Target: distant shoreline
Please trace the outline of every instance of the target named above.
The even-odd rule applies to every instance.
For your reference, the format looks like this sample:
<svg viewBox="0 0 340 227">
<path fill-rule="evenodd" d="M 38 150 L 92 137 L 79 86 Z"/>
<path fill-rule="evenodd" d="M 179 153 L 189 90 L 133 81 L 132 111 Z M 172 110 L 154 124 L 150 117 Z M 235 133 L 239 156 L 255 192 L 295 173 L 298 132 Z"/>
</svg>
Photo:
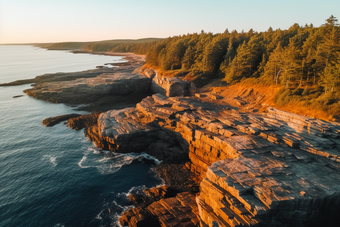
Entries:
<svg viewBox="0 0 340 227">
<path fill-rule="evenodd" d="M 75 50 L 71 51 L 68 51 L 74 54 L 78 54 L 82 53 L 87 54 L 101 55 L 110 56 L 120 56 L 124 58 L 121 58 L 127 61 L 125 62 L 117 62 L 105 63 L 105 65 L 120 66 L 126 66 L 135 64 L 137 62 L 144 62 L 145 60 L 145 55 L 138 55 L 131 53 L 125 53 L 103 52 L 94 52 L 83 50 Z M 55 78 L 56 76 L 59 77 L 58 73 L 54 73 L 56 74 L 39 75 L 33 78 L 29 79 L 18 80 L 7 83 L 4 83 L 0 84 L 0 88 L 2 86 L 15 86 L 27 84 L 46 82 L 52 82 L 56 80 L 59 80 L 59 78 Z M 82 73 L 84 73 L 88 71 L 98 71 L 98 73 L 103 73 L 101 68 L 96 68 L 98 69 L 91 69 L 83 71 L 72 72 L 68 73 L 62 73 L 65 74 L 79 74 L 79 78 L 83 77 Z"/>
</svg>

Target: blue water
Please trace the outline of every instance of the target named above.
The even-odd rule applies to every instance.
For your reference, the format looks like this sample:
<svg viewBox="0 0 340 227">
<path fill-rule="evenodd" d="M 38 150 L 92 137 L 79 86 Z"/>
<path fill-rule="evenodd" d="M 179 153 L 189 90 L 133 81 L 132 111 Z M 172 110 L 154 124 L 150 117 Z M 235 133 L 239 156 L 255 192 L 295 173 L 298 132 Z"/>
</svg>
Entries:
<svg viewBox="0 0 340 227">
<path fill-rule="evenodd" d="M 151 157 L 134 154 L 125 155 L 115 154 L 98 149 L 84 137 L 83 131 L 74 131 L 63 124 L 59 124 L 52 127 L 45 127 L 40 123 L 44 118 L 69 113 L 87 113 L 73 110 L 64 104 L 53 104 L 26 96 L 22 91 L 30 87 L 27 85 L 8 87 L 0 87 L 0 227 L 36 226 L 51 227 L 63 226 L 67 227 L 76 226 L 118 226 L 117 222 L 119 215 L 132 205 L 127 198 L 128 193 L 141 190 L 145 187 L 152 187 L 161 183 L 151 169 L 155 164 Z M 10 82 L 14 80 L 32 78 L 46 73 L 80 71 L 93 68 L 96 66 L 123 60 L 119 57 L 90 55 L 86 54 L 72 54 L 65 51 L 49 51 L 28 46 L 0 46 L 0 83 Z M 23 97 L 12 98 L 17 95 L 24 95 Z"/>
</svg>

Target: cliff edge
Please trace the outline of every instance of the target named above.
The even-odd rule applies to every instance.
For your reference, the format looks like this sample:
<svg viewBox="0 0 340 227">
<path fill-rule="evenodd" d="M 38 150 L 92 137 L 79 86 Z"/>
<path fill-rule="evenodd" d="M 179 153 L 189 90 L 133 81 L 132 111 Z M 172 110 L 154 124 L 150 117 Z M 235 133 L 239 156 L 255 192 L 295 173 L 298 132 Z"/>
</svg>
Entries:
<svg viewBox="0 0 340 227">
<path fill-rule="evenodd" d="M 146 212 L 161 226 L 197 226 L 193 213 L 200 221 L 200 226 L 243 226 L 336 226 L 337 214 L 340 210 L 340 186 L 337 182 L 340 176 L 340 125 L 282 111 L 269 107 L 266 113 L 244 113 L 232 106 L 223 103 L 223 98 L 198 94 L 194 97 L 169 97 L 159 94 L 155 94 L 144 99 L 136 107 L 103 113 L 99 116 L 97 125 L 88 129 L 87 135 L 100 146 L 118 152 L 143 151 L 167 162 L 175 162 L 179 160 L 191 160 L 186 166 L 197 176 L 200 182 L 200 194 L 188 196 L 188 198 L 196 198 L 198 213 L 194 207 L 185 217 L 180 216 L 179 209 L 190 209 L 175 196 L 170 204 L 166 205 L 170 199 L 159 200 L 149 205 Z M 131 216 L 121 222 L 134 227 L 137 222 L 130 222 L 141 213 L 129 211 Z M 213 100 L 219 99 L 218 104 Z M 165 212 L 158 212 L 160 208 Z"/>
</svg>

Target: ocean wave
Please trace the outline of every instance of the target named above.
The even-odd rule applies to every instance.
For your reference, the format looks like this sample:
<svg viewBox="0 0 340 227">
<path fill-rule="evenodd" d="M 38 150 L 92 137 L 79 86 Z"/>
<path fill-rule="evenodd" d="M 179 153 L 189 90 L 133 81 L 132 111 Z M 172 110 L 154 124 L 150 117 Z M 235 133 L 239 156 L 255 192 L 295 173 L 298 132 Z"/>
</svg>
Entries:
<svg viewBox="0 0 340 227">
<path fill-rule="evenodd" d="M 124 154 L 124 155 L 132 157 L 136 159 L 143 158 L 149 160 L 154 161 L 155 164 L 160 164 L 162 161 L 159 160 L 155 157 L 148 154 L 144 152 L 140 153 L 130 153 Z"/>
<path fill-rule="evenodd" d="M 134 186 L 130 189 L 129 190 L 128 192 L 123 192 L 117 193 L 117 196 L 121 198 L 123 197 L 124 198 L 128 199 L 128 196 L 132 194 L 142 194 L 143 190 L 147 188 L 145 185 L 140 185 L 142 186 Z"/>
<path fill-rule="evenodd" d="M 160 164 L 162 161 L 159 160 L 153 156 L 150 155 L 143 152 L 143 153 L 140 154 L 140 156 L 148 160 L 151 160 L 155 162 L 155 164 Z"/>
<path fill-rule="evenodd" d="M 86 161 L 87 157 L 88 156 L 83 156 L 82 158 L 78 163 L 78 165 L 79 167 L 84 169 L 92 167 L 93 166 L 85 166 L 81 164 Z"/>
<path fill-rule="evenodd" d="M 105 203 L 103 206 L 101 211 L 97 214 L 95 218 L 100 221 L 103 222 L 107 221 L 107 219 L 111 220 L 111 224 L 110 226 L 116 227 L 121 226 L 119 222 L 119 220 L 123 213 L 129 209 L 134 208 L 134 206 L 132 205 L 123 206 L 119 204 L 114 200 L 110 203 Z"/>
<path fill-rule="evenodd" d="M 79 167 L 84 169 L 92 167 L 93 166 L 84 166 L 83 164 L 86 160 L 88 155 L 89 155 L 91 151 L 88 147 L 87 151 L 84 152 L 84 155 L 78 163 L 78 165 Z"/>
<path fill-rule="evenodd" d="M 115 213 L 113 217 L 115 221 L 115 223 L 114 221 L 115 226 L 120 227 L 124 227 L 119 223 L 119 219 L 122 217 L 123 213 L 129 209 L 131 209 L 135 207 L 132 205 L 128 206 L 123 207 L 123 208 L 122 212 L 118 213 L 118 212 Z"/>
<path fill-rule="evenodd" d="M 87 148 L 87 151 L 90 152 L 92 151 L 94 154 L 101 154 L 99 153 L 105 152 L 105 151 L 99 148 L 94 146 L 91 146 Z"/>
<path fill-rule="evenodd" d="M 80 161 L 78 163 L 79 167 L 84 169 L 93 167 L 98 169 L 101 174 L 112 174 L 118 171 L 125 165 L 129 165 L 135 160 L 139 159 L 140 160 L 144 159 L 151 160 L 156 164 L 162 163 L 158 159 L 152 156 L 145 153 L 132 153 L 124 154 L 114 153 L 110 151 L 103 150 L 94 146 L 88 147 Z M 96 155 L 97 156 L 89 156 L 92 154 L 101 154 L 100 156 Z"/>
</svg>

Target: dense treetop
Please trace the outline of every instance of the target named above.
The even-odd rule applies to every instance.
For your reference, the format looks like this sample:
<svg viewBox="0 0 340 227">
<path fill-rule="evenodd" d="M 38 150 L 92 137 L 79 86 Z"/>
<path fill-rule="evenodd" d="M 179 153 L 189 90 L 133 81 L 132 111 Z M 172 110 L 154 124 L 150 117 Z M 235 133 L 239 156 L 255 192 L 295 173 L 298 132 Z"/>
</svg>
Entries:
<svg viewBox="0 0 340 227">
<path fill-rule="evenodd" d="M 147 55 L 147 63 L 165 70 L 180 70 L 184 72 L 191 72 L 197 74 L 204 73 L 214 75 L 223 74 L 227 82 L 234 83 L 249 78 L 265 78 L 268 83 L 291 85 L 298 81 L 300 86 L 308 84 L 319 84 L 327 91 L 334 91 L 340 84 L 339 70 L 340 64 L 340 27 L 336 18 L 332 14 L 321 27 L 315 27 L 311 24 L 302 26 L 295 24 L 286 30 L 274 30 L 270 27 L 266 32 L 257 32 L 251 29 L 247 32 L 227 31 L 215 34 L 205 32 L 176 36 L 165 39 L 114 40 L 96 42 L 74 43 L 61 43 L 51 44 L 48 48 L 63 49 L 82 49 L 92 51 L 130 52 Z"/>
<path fill-rule="evenodd" d="M 282 86 L 281 91 L 273 98 L 278 106 L 293 104 L 323 110 L 334 115 L 340 115 L 340 27 L 336 18 L 332 14 L 321 27 L 314 27 L 313 24 L 301 26 L 295 23 L 287 30 L 269 28 L 266 32 L 257 32 L 251 29 L 247 32 L 228 31 L 218 34 L 207 33 L 203 31 L 199 34 L 190 34 L 172 37 L 153 43 L 147 53 L 147 63 L 159 67 L 164 70 L 177 70 L 183 73 L 193 74 L 196 79 L 203 77 L 205 83 L 209 82 L 209 78 L 223 77 L 226 82 L 233 84 L 239 82 L 257 84 L 268 86 L 273 85 Z"/>
<path fill-rule="evenodd" d="M 319 27 L 314 27 L 313 24 L 301 26 L 295 23 L 288 30 L 274 30 L 270 27 L 266 32 L 257 32 L 251 29 L 247 32 L 230 31 L 226 29 L 223 33 L 214 34 L 205 32 L 189 34 L 171 37 L 165 39 L 119 40 L 97 42 L 78 44 L 71 44 L 77 48 L 92 51 L 132 52 L 139 54 L 146 54 L 147 63 L 164 71 L 172 71 L 190 75 L 201 86 L 215 78 L 222 78 L 228 83 L 234 84 L 240 81 L 265 85 L 275 85 L 282 86 L 282 92 L 275 98 L 278 104 L 283 105 L 295 100 L 307 105 L 318 103 L 319 108 L 328 108 L 331 104 L 334 110 L 340 111 L 340 27 L 336 18 L 332 15 Z M 54 46 L 68 46 L 64 44 L 54 44 Z"/>
<path fill-rule="evenodd" d="M 335 17 L 333 16 L 327 19 L 325 24 L 317 28 L 312 25 L 301 26 L 297 24 L 292 25 L 288 30 L 274 30 L 270 28 L 265 32 L 258 33 L 251 29 L 248 32 L 226 31 L 220 34 L 205 33 L 203 30 L 200 34 L 196 33 L 173 37 L 153 43 L 147 53 L 147 63 L 158 66 L 164 70 L 169 70 L 178 69 L 195 72 L 208 72 L 216 74 L 223 73 L 226 81 L 232 83 L 239 81 L 246 78 L 266 78 L 268 82 L 286 84 L 289 86 L 298 81 L 300 86 L 308 84 L 319 84 L 324 87 L 326 91 L 333 91 L 340 86 L 340 28 Z"/>
</svg>

